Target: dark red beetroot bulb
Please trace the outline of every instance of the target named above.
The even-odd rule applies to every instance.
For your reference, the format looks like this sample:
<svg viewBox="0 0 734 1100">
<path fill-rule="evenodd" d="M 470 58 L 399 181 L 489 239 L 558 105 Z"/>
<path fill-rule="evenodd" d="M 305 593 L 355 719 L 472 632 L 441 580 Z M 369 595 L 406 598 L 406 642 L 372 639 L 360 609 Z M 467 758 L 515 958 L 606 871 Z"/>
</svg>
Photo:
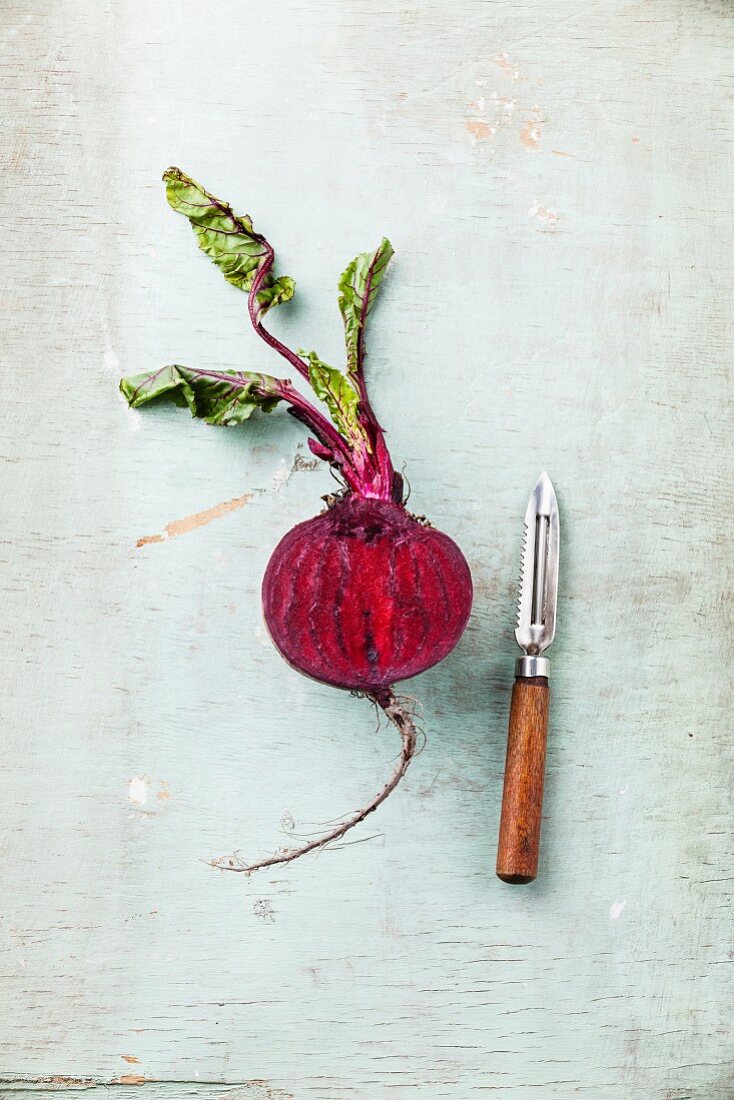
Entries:
<svg viewBox="0 0 734 1100">
<path fill-rule="evenodd" d="M 423 672 L 444 659 L 460 639 L 470 615 L 473 591 L 470 570 L 460 549 L 447 535 L 414 519 L 401 504 L 351 494 L 322 514 L 290 530 L 273 551 L 265 573 L 262 590 L 264 617 L 275 646 L 292 666 L 314 679 L 340 688 L 364 691 L 379 698 L 386 695 L 390 685 Z"/>
</svg>

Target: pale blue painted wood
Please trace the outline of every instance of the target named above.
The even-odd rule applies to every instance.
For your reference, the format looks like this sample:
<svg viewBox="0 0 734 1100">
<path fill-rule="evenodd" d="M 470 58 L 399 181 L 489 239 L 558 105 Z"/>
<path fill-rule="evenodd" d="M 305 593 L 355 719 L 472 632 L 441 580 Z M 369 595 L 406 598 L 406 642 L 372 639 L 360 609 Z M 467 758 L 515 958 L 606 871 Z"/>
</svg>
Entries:
<svg viewBox="0 0 734 1100">
<path fill-rule="evenodd" d="M 39 7 L 24 1 L 3 10 L 3 86 L 12 110 L 6 141 L 2 575 L 4 712 L 0 804 L 0 1097 L 46 1093 L 49 1076 L 71 1097 L 81 1090 L 62 1078 L 145 1078 L 113 1095 L 374 1100 L 406 1094 L 458 1100 L 495 1091 L 506 1097 L 704 1100 L 732 1096 L 730 701 L 727 648 L 731 502 L 729 328 L 731 290 L 729 25 L 725 5 L 677 0 L 626 4 L 431 2 L 415 5 L 293 0 L 274 6 L 70 2 Z M 207 428 L 170 409 L 135 417 L 115 397 L 116 376 L 172 361 L 276 369 L 245 324 L 244 301 L 196 251 L 187 226 L 167 210 L 158 176 L 173 161 L 255 216 L 299 283 L 298 300 L 274 321 L 282 337 L 339 359 L 335 280 L 348 258 L 388 233 L 399 255 L 372 328 L 369 373 L 377 407 L 413 486 L 412 505 L 461 542 L 475 571 L 477 606 L 465 640 L 445 664 L 409 686 L 423 702 L 427 745 L 403 786 L 359 836 L 371 840 L 248 882 L 211 871 L 201 860 L 240 847 L 253 858 L 281 844 L 284 815 L 304 829 L 358 805 L 383 781 L 397 747 L 364 704 L 297 677 L 275 655 L 260 624 L 258 585 L 271 548 L 289 525 L 314 513 L 332 482 L 324 471 L 295 470 L 305 436 L 284 416 L 231 433 Z M 493 877 L 512 662 L 512 615 L 521 515 L 540 468 L 550 471 L 561 499 L 564 547 L 541 876 L 531 889 L 512 890 Z M 188 534 L 136 550 L 138 538 L 248 492 L 244 507 Z"/>
</svg>

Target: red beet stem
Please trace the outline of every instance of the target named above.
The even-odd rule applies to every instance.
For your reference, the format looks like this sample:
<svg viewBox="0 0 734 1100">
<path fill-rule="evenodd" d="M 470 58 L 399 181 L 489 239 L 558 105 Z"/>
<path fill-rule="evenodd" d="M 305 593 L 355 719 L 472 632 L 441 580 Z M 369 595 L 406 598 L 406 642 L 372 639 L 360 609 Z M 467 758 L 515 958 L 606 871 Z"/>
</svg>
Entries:
<svg viewBox="0 0 734 1100">
<path fill-rule="evenodd" d="M 285 398 L 289 403 L 291 413 L 309 428 L 330 453 L 329 461 L 340 469 L 348 486 L 363 498 L 402 502 L 402 477 L 396 476 L 382 430 L 372 410 L 364 380 L 363 366 L 364 362 L 363 329 L 360 335 L 360 347 L 357 382 L 360 396 L 361 422 L 365 432 L 365 440 L 362 446 L 355 444 L 347 445 L 343 438 L 311 403 L 291 387 Z M 305 361 L 268 331 L 262 323 L 262 307 L 257 297 L 274 263 L 275 253 L 268 241 L 261 234 L 253 234 L 267 250 L 252 282 L 248 295 L 248 313 L 256 334 L 284 358 L 308 381 L 309 369 Z"/>
<path fill-rule="evenodd" d="M 261 234 L 252 234 L 266 247 L 266 254 L 255 275 L 248 296 L 248 310 L 250 319 L 255 331 L 264 341 L 284 358 L 308 381 L 309 375 L 308 366 L 300 357 L 264 328 L 261 318 L 262 314 L 262 307 L 258 301 L 257 296 L 263 285 L 274 263 L 275 255 L 273 248 Z"/>
<path fill-rule="evenodd" d="M 224 857 L 211 861 L 211 867 L 248 874 L 260 869 L 290 862 L 304 855 L 321 849 L 334 841 L 342 838 L 348 831 L 366 819 L 394 790 L 404 775 L 415 753 L 417 737 L 417 732 L 410 709 L 389 688 L 382 693 L 366 696 L 382 709 L 389 720 L 401 734 L 402 746 L 397 765 L 390 778 L 377 795 L 365 806 L 342 823 L 320 837 L 298 848 L 282 850 L 275 855 L 249 865 L 236 864 L 232 857 Z"/>
</svg>

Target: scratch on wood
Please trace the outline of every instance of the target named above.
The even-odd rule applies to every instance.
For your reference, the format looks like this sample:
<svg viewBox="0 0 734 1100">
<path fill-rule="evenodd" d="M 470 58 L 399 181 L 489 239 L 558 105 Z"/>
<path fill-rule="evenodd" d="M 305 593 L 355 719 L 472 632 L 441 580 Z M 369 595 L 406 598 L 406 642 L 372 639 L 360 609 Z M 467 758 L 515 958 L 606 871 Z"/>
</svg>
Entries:
<svg viewBox="0 0 734 1100">
<path fill-rule="evenodd" d="M 140 537 L 135 544 L 137 548 L 150 544 L 163 542 L 170 538 L 174 538 L 206 525 L 246 505 L 253 497 L 254 493 L 248 492 L 239 497 L 218 504 L 210 508 L 170 522 L 165 527 L 163 533 L 149 535 Z"/>
<path fill-rule="evenodd" d="M 18 1086 L 30 1084 L 37 1086 L 41 1089 L 57 1090 L 66 1089 L 89 1089 L 97 1087 L 99 1082 L 95 1078 L 81 1077 L 75 1077 L 63 1075 L 48 1075 L 50 1076 L 32 1077 L 23 1076 L 17 1077 L 0 1077 L 0 1085 Z"/>
<path fill-rule="evenodd" d="M 269 1085 L 265 1080 L 256 1079 L 235 1088 L 221 1097 L 221 1100 L 295 1100 L 292 1093 Z"/>
<path fill-rule="evenodd" d="M 113 1087 L 148 1085 L 158 1094 L 158 1090 L 163 1089 L 166 1096 L 174 1096 L 177 1090 L 190 1086 L 201 1088 L 207 1088 L 207 1096 L 216 1094 L 222 1100 L 294 1100 L 294 1095 L 289 1091 L 270 1085 L 265 1079 L 255 1079 L 239 1084 L 228 1085 L 224 1082 L 199 1080 L 193 1081 L 171 1081 L 131 1074 L 126 1074 L 109 1080 L 89 1077 L 74 1077 L 62 1075 L 0 1077 L 0 1097 L 4 1097 L 3 1086 L 26 1093 L 30 1085 L 33 1094 L 40 1092 L 59 1092 L 98 1089 L 105 1092 Z M 217 1092 L 208 1093 L 209 1086 Z M 141 1095 L 148 1094 L 146 1089 Z"/>
</svg>

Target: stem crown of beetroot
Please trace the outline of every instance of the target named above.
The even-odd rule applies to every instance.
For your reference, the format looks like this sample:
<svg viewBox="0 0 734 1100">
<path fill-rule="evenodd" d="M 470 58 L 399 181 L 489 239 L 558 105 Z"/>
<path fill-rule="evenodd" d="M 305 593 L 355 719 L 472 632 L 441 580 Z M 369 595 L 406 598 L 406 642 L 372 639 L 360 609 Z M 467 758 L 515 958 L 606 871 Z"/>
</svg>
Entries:
<svg viewBox="0 0 734 1100">
<path fill-rule="evenodd" d="M 392 777 L 369 804 L 319 838 L 249 866 L 230 860 L 213 861 L 217 867 L 247 871 L 291 860 L 337 839 L 372 812 L 397 785 L 415 752 L 416 730 L 410 711 L 393 692 L 393 685 L 438 663 L 455 647 L 468 621 L 473 597 L 469 568 L 458 546 L 446 535 L 408 514 L 403 504 L 403 479 L 394 469 L 382 429 L 370 404 L 365 379 L 365 327 L 394 251 L 386 238 L 373 251 L 360 254 L 348 265 L 339 280 L 339 306 L 346 336 L 346 371 L 329 366 L 313 351 L 291 350 L 263 325 L 268 310 L 293 298 L 296 285 L 291 277 L 273 274 L 275 252 L 265 237 L 255 231 L 250 216 L 240 215 L 175 167 L 163 174 L 169 205 L 189 220 L 198 243 L 231 284 L 247 293 L 249 316 L 256 334 L 304 378 L 329 417 L 287 379 L 256 372 L 191 368 L 176 364 L 120 380 L 122 393 L 133 408 L 160 398 L 170 400 L 215 426 L 243 425 L 257 409 L 268 414 L 280 403 L 310 431 L 310 451 L 330 465 L 345 487 L 323 514 L 297 526 L 283 538 L 271 556 L 263 582 L 263 614 L 275 646 L 291 665 L 319 681 L 368 695 L 401 733 L 402 751 Z"/>
</svg>

